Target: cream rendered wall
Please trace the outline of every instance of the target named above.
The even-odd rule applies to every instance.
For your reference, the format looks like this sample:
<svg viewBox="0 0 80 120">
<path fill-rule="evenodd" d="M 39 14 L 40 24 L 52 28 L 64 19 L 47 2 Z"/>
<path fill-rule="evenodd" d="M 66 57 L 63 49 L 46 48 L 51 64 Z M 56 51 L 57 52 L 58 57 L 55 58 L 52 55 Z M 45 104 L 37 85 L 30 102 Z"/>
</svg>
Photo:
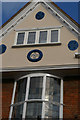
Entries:
<svg viewBox="0 0 80 120">
<path fill-rule="evenodd" d="M 71 40 L 77 40 L 78 42 L 78 39 L 65 27 L 60 28 L 60 39 L 61 45 L 57 45 L 49 46 L 51 45 L 45 46 L 41 46 L 29 47 L 13 48 L 12 47 L 14 44 L 15 37 L 16 33 L 15 29 L 26 29 L 35 28 L 48 27 L 61 26 L 62 24 L 54 17 L 43 7 L 41 5 L 37 5 L 39 6 L 34 10 L 25 18 L 14 28 L 7 34 L 5 36 L 2 41 L 2 43 L 6 45 L 7 47 L 6 53 L 2 54 L 2 67 L 5 68 L 13 68 L 17 67 L 21 68 L 26 67 L 40 66 L 44 66 L 61 65 L 74 64 L 78 64 L 78 60 L 74 58 L 75 52 L 79 51 L 78 50 L 78 49 L 74 51 L 70 51 L 67 46 L 68 42 Z M 43 58 L 38 62 L 33 63 L 29 61 L 28 62 L 27 56 L 28 52 L 34 49 L 38 49 L 42 51 L 43 53 Z M 45 13 L 45 17 L 41 20 L 37 20 L 36 21 L 35 16 L 38 11 L 43 11 Z"/>
</svg>

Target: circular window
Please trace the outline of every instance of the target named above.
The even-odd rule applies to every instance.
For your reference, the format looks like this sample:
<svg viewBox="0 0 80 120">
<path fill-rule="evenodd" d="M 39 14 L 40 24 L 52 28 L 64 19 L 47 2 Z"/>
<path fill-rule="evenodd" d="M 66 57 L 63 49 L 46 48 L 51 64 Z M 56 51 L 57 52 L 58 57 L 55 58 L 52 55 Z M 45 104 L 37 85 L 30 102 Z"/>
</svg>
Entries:
<svg viewBox="0 0 80 120">
<path fill-rule="evenodd" d="M 73 51 L 77 49 L 78 47 L 78 42 L 74 40 L 71 40 L 68 44 L 68 48 Z"/>
<path fill-rule="evenodd" d="M 0 46 L 0 54 L 3 54 L 5 52 L 7 47 L 5 47 L 7 46 L 3 44 L 1 45 Z"/>
<path fill-rule="evenodd" d="M 32 62 L 36 62 L 40 60 L 41 60 L 42 56 L 43 58 L 43 53 L 39 50 L 35 49 L 35 50 L 30 51 L 27 56 L 28 60 Z"/>
<path fill-rule="evenodd" d="M 43 19 L 45 15 L 42 11 L 40 11 L 36 14 L 35 18 L 39 20 Z"/>
</svg>

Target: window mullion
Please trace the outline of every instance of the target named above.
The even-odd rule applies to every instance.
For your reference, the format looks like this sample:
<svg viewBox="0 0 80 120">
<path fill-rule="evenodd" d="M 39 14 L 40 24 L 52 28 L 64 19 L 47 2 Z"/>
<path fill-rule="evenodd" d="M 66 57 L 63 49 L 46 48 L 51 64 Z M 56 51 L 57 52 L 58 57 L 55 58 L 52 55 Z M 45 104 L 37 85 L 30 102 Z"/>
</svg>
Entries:
<svg viewBox="0 0 80 120">
<path fill-rule="evenodd" d="M 39 31 L 36 31 L 36 33 L 35 44 L 38 44 L 39 42 Z"/>
<path fill-rule="evenodd" d="M 60 107 L 59 118 L 63 118 L 63 104 L 62 106 L 63 102 L 63 79 L 61 79 L 61 83 L 60 92 L 60 105 L 61 103 Z"/>
<path fill-rule="evenodd" d="M 17 43 L 18 31 L 15 36 L 15 38 L 14 45 L 18 44 Z"/>
<path fill-rule="evenodd" d="M 12 98 L 11 104 L 15 103 L 14 102 L 15 93 L 16 89 L 17 82 L 15 82 L 14 85 L 13 93 Z M 12 116 L 13 106 L 11 106 L 9 117 L 10 119 Z"/>
<path fill-rule="evenodd" d="M 27 44 L 28 38 L 28 33 L 30 32 L 25 32 L 25 44 Z"/>
<path fill-rule="evenodd" d="M 51 30 L 47 30 L 48 34 L 47 32 L 47 43 L 51 43 Z"/>
<path fill-rule="evenodd" d="M 58 31 L 58 42 L 60 42 L 60 28 Z"/>
<path fill-rule="evenodd" d="M 46 74 L 43 78 L 43 88 L 42 95 L 42 99 L 45 100 L 45 95 L 46 83 Z M 42 105 L 42 118 L 45 118 L 45 102 L 43 102 Z"/>
<path fill-rule="evenodd" d="M 24 40 L 23 44 L 26 44 L 26 33 L 25 31 Z"/>
<path fill-rule="evenodd" d="M 27 80 L 26 93 L 25 97 L 25 101 L 29 100 L 28 99 L 29 87 L 30 81 L 30 77 L 28 77 Z M 23 109 L 23 113 L 22 118 L 25 118 L 26 112 L 27 102 L 25 102 L 24 105 Z"/>
</svg>

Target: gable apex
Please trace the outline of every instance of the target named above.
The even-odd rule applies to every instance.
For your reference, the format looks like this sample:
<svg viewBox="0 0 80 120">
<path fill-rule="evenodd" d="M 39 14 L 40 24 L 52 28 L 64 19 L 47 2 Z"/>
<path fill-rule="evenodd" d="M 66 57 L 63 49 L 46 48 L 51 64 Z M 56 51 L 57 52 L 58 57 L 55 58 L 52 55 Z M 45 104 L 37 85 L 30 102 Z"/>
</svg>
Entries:
<svg viewBox="0 0 80 120">
<path fill-rule="evenodd" d="M 46 9 L 52 13 L 52 15 L 56 15 L 54 16 L 56 17 L 61 21 L 63 21 L 61 22 L 74 32 L 78 35 L 80 34 L 79 31 L 79 24 L 71 18 L 70 17 L 69 15 L 68 15 L 62 10 L 53 2 L 49 0 L 47 0 L 47 2 L 44 1 L 46 0 L 38 0 L 36 3 L 35 0 L 32 0 L 29 2 L 22 8 L 13 16 L 4 24 L 2 25 L 3 31 L 2 35 L 0 37 L 3 36 L 5 36 L 3 35 L 7 32 L 6 31 L 11 29 L 11 27 L 12 25 L 12 29 L 14 26 L 13 22 L 10 21 L 13 21 L 11 20 L 15 21 L 14 20 L 20 13 L 21 15 L 21 12 L 27 8 L 28 6 L 28 8 L 25 13 L 25 15 L 19 16 L 21 17 L 16 19 L 18 19 L 17 21 L 17 22 L 20 21 L 19 19 L 23 19 L 23 18 L 28 12 L 28 15 L 30 11 L 31 12 L 38 4 L 42 4 Z M 11 25 L 10 26 L 6 27 L 8 24 L 9 24 Z M 7 28 L 9 29 L 4 29 Z M 10 22 L 12 23 L 10 24 L 10 23 Z M 15 24 L 16 26 L 16 23 Z"/>
</svg>

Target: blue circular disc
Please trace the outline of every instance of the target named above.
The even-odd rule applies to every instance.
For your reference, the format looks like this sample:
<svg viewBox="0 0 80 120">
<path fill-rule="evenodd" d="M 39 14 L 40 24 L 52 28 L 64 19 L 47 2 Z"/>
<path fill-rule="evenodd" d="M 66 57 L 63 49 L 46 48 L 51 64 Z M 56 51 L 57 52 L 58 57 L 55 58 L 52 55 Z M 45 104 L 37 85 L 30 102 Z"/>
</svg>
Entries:
<svg viewBox="0 0 80 120">
<path fill-rule="evenodd" d="M 7 49 L 6 45 L 2 44 L 1 46 L 0 44 L 0 54 L 3 54 L 6 50 Z"/>
<path fill-rule="evenodd" d="M 40 19 L 44 18 L 45 15 L 44 12 L 40 11 L 36 14 L 35 18 L 38 20 L 42 20 Z"/>
<path fill-rule="evenodd" d="M 36 49 L 35 50 L 31 50 L 28 54 L 27 56 L 28 60 L 32 62 L 36 62 L 42 59 L 43 55 L 43 54 L 40 50 Z"/>
<path fill-rule="evenodd" d="M 77 49 L 78 47 L 79 46 L 77 41 L 75 40 L 71 40 L 68 44 L 68 48 L 73 51 Z"/>
</svg>

